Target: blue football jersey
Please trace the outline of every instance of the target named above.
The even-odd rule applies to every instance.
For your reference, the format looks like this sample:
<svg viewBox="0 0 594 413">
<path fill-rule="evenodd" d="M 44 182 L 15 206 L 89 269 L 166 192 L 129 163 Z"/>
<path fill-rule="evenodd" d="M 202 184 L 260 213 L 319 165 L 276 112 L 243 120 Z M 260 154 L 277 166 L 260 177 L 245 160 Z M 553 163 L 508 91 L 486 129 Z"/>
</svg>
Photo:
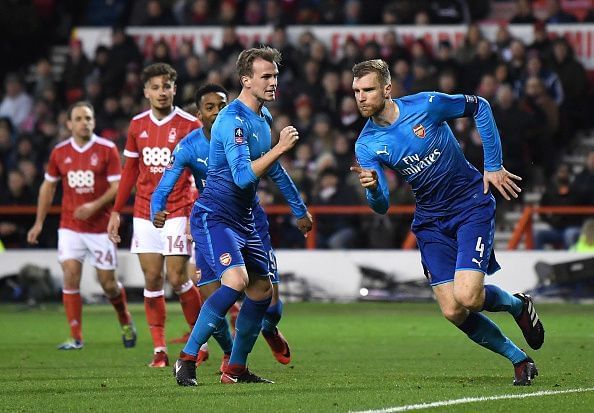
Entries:
<svg viewBox="0 0 594 413">
<path fill-rule="evenodd" d="M 199 128 L 192 131 L 181 140 L 174 149 L 167 166 L 158 185 L 155 189 L 151 197 L 151 220 L 153 219 L 156 212 L 164 210 L 166 206 L 167 199 L 176 183 L 186 167 L 190 169 L 194 177 L 196 185 L 201 194 L 204 189 L 208 165 L 209 148 L 210 146 L 209 141 L 204 134 L 203 128 Z"/>
<path fill-rule="evenodd" d="M 223 109 L 217 117 L 212 129 L 208 161 L 207 183 L 196 205 L 211 212 L 210 216 L 215 217 L 232 225 L 249 230 L 253 224 L 252 212 L 259 178 L 253 173 L 250 163 L 267 153 L 271 147 L 271 128 L 272 118 L 269 111 L 263 106 L 261 116 L 237 99 Z M 296 187 L 278 160 L 266 172 L 275 182 L 285 197 L 294 215 L 299 218 L 304 217 L 307 211 Z"/>
<path fill-rule="evenodd" d="M 382 167 L 387 167 L 397 172 L 411 185 L 416 201 L 416 213 L 428 216 L 441 216 L 468 208 L 483 201 L 491 194 L 483 195 L 482 175 L 465 159 L 462 150 L 446 121 L 465 116 L 473 116 L 483 142 L 485 157 L 485 169 L 493 172 L 502 168 L 501 141 L 488 102 L 483 98 L 470 95 L 450 95 L 434 92 L 424 92 L 393 100 L 399 108 L 399 117 L 393 124 L 383 127 L 376 124 L 369 118 L 357 141 L 355 149 L 358 162 L 364 169 L 374 169 L 378 174 L 378 188 L 374 191 L 367 190 L 367 198 L 370 205 L 376 212 L 385 213 L 389 206 L 389 189 Z"/>
</svg>

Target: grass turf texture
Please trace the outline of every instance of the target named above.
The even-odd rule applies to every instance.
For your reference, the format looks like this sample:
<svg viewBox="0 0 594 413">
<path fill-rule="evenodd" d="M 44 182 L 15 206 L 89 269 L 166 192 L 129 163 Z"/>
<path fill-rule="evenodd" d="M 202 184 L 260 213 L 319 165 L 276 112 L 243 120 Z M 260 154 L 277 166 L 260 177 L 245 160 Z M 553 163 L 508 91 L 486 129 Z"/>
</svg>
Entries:
<svg viewBox="0 0 594 413">
<path fill-rule="evenodd" d="M 171 369 L 149 369 L 152 350 L 142 306 L 134 303 L 131 307 L 139 332 L 139 340 L 135 349 L 123 349 L 114 311 L 107 305 L 86 305 L 83 311 L 85 349 L 76 351 L 58 351 L 55 346 L 68 335 L 62 307 L 57 305 L 41 310 L 21 311 L 15 306 L 0 306 L 0 323 L 2 360 L 0 364 L 0 411 L 87 412 L 152 411 L 339 412 L 384 408 L 454 399 L 594 387 L 594 306 L 561 304 L 537 305 L 547 333 L 543 349 L 529 352 L 537 363 L 540 375 L 531 387 L 512 387 L 513 369 L 508 361 L 473 343 L 441 317 L 435 304 L 397 304 L 375 303 L 331 304 L 298 303 L 286 305 L 281 327 L 292 347 L 293 361 L 289 366 L 280 365 L 273 358 L 261 336 L 250 358 L 250 366 L 255 373 L 275 381 L 274 385 L 221 385 L 217 373 L 222 354 L 214 341 L 210 342 L 211 358 L 198 369 L 199 387 L 186 388 L 176 385 Z M 594 405 L 594 391 L 562 394 L 510 400 L 485 401 L 438 408 L 430 411 L 496 412 L 525 411 L 554 412 L 591 412 Z M 506 334 L 521 347 L 529 349 L 513 319 L 506 313 L 490 314 Z M 169 338 L 181 335 L 185 328 L 179 304 L 169 303 L 167 333 Z M 171 364 L 182 346 L 169 344 Z"/>
</svg>

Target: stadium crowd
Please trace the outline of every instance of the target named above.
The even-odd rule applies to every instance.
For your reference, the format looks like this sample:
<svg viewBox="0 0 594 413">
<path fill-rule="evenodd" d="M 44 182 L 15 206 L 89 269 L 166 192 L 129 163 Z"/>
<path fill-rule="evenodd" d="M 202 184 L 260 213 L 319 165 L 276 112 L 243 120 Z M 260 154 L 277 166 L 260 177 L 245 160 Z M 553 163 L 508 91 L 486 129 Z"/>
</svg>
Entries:
<svg viewBox="0 0 594 413">
<path fill-rule="evenodd" d="M 391 65 L 394 97 L 426 90 L 483 95 L 490 103 L 502 138 L 505 166 L 524 178 L 523 188 L 547 193 L 543 198 L 552 204 L 594 204 L 594 154 L 590 154 L 582 172 L 575 180 L 571 170 L 560 178 L 561 158 L 570 151 L 578 131 L 592 129 L 593 92 L 586 71 L 565 39 L 549 39 L 546 25 L 579 21 L 558 7 L 560 2 L 551 0 L 547 19 L 537 21 L 530 8 L 530 1 L 516 1 L 516 14 L 509 22 L 534 24 L 534 42 L 529 44 L 512 36 L 506 25 L 500 25 L 494 42 L 487 39 L 474 19 L 481 17 L 483 2 L 434 1 L 364 2 L 358 0 L 334 1 L 182 0 L 111 1 L 91 0 L 85 6 L 73 5 L 56 25 L 58 33 L 43 40 L 55 44 L 68 42 L 68 55 L 59 78 L 46 50 L 38 51 L 35 61 L 18 67 L 14 62 L 0 72 L 0 205 L 33 205 L 52 147 L 70 136 L 65 126 L 66 108 L 81 98 L 92 103 L 96 113 L 96 134 L 115 142 L 123 151 L 130 119 L 148 107 L 141 90 L 140 71 L 151 62 L 168 62 L 178 70 L 176 104 L 192 113 L 193 92 L 204 83 L 219 83 L 230 91 L 232 100 L 240 90 L 233 66 L 239 53 L 247 45 L 240 42 L 235 25 L 274 25 L 271 45 L 281 51 L 283 58 L 277 101 L 268 106 L 274 118 L 273 136 L 290 123 L 299 130 L 301 138 L 293 153 L 281 160 L 309 205 L 362 205 L 366 202 L 355 175 L 348 171 L 354 161 L 354 142 L 364 123 L 358 112 L 352 89 L 352 65 L 365 59 L 382 58 Z M 408 232 L 411 218 L 403 215 L 330 216 L 317 216 L 318 248 L 387 248 L 399 246 Z M 164 41 L 156 41 L 150 54 L 145 56 L 124 27 L 131 26 L 224 25 L 223 45 L 219 48 L 209 47 L 204 54 L 196 54 L 192 43 L 185 41 L 175 51 Z M 294 44 L 288 41 L 286 26 L 293 24 L 386 24 L 382 39 L 361 44 L 351 38 L 344 44 L 338 59 L 332 59 L 326 46 L 308 30 Z M 435 23 L 469 23 L 464 42 L 457 48 L 443 40 L 435 49 L 421 39 L 405 46 L 398 37 L 393 24 L 430 24 Z M 480 138 L 469 117 L 450 124 L 468 160 L 482 171 L 483 151 Z M 67 35 L 75 24 L 112 27 L 112 45 L 97 47 L 93 56 L 85 55 L 80 41 Z M 26 232 L 34 216 L 0 216 L 0 239 L 7 247 L 26 248 Z M 288 216 L 272 216 L 271 233 L 274 245 L 279 248 L 303 247 L 303 238 Z M 57 1 L 33 2 L 30 10 L 38 25 L 56 19 Z M 412 193 L 397 175 L 389 174 L 393 204 L 413 205 Z M 259 194 L 263 204 L 283 204 L 274 186 L 262 181 Z M 39 246 L 56 248 L 56 237 L 49 219 Z M 130 240 L 130 225 L 122 225 L 123 239 Z M 594 21 L 594 14 L 588 13 L 583 21 Z M 509 207 L 520 208 L 521 198 Z M 2 42 L 2 49 L 15 48 Z M 580 226 L 573 219 L 567 226 Z"/>
</svg>

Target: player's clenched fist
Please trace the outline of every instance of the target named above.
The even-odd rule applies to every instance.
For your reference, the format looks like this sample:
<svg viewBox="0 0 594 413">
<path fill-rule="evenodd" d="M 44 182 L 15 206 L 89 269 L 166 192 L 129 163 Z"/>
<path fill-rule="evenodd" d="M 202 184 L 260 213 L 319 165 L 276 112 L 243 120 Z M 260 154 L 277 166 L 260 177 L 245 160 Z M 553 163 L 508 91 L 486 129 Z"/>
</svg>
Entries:
<svg viewBox="0 0 594 413">
<path fill-rule="evenodd" d="M 349 170 L 358 174 L 360 182 L 363 187 L 368 189 L 373 190 L 377 189 L 378 183 L 378 176 L 375 170 L 364 169 L 358 166 L 352 166 Z"/>
<path fill-rule="evenodd" d="M 313 220 L 312 216 L 308 211 L 305 216 L 298 219 L 297 221 L 297 225 L 298 229 L 302 232 L 305 237 L 307 237 L 313 226 Z"/>
<path fill-rule="evenodd" d="M 299 138 L 299 134 L 295 127 L 291 126 L 288 126 L 281 130 L 278 144 L 277 145 L 282 151 L 283 153 L 288 151 L 293 148 Z"/>
<path fill-rule="evenodd" d="M 170 213 L 167 211 L 160 211 L 156 213 L 155 214 L 153 220 L 153 224 L 156 228 L 160 228 L 164 227 L 164 226 L 167 216 Z"/>
</svg>

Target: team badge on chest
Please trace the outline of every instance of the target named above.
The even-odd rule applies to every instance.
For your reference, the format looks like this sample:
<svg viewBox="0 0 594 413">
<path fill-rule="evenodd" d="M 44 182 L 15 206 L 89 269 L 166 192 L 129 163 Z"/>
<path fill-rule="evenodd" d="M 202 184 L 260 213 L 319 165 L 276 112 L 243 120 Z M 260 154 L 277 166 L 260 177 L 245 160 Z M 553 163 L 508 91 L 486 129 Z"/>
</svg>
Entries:
<svg viewBox="0 0 594 413">
<path fill-rule="evenodd" d="M 425 136 L 425 129 L 423 125 L 422 124 L 418 124 L 413 127 L 413 131 L 417 137 L 422 138 L 426 137 Z"/>
<path fill-rule="evenodd" d="M 175 142 L 177 136 L 176 132 L 176 128 L 171 128 L 168 135 L 168 142 L 171 143 Z"/>
</svg>

